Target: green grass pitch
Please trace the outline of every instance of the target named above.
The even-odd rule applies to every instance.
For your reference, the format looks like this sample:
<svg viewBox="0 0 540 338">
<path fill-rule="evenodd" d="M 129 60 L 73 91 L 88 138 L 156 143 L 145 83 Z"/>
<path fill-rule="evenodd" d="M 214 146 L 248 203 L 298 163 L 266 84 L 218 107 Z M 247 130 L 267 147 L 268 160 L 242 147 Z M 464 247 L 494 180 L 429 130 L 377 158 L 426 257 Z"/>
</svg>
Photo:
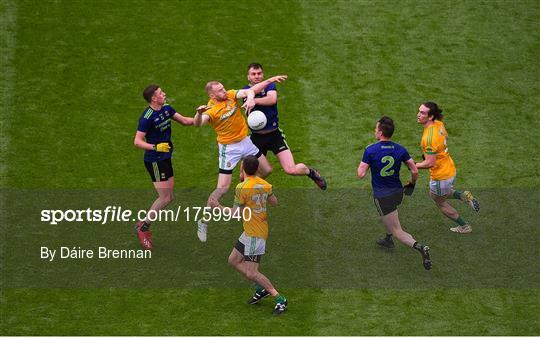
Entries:
<svg viewBox="0 0 540 338">
<path fill-rule="evenodd" d="M 0 0 L 0 189 L 0 335 L 540 335 L 538 208 L 540 180 L 537 108 L 540 104 L 540 3 L 536 1 L 178 1 L 60 1 Z M 40 209 L 116 205 L 147 208 L 155 196 L 142 162 L 142 151 L 132 145 L 138 117 L 145 105 L 140 93 L 147 84 L 157 82 L 167 92 L 170 104 L 183 114 L 192 117 L 195 107 L 206 102 L 204 86 L 209 79 L 219 80 L 228 88 L 239 88 L 246 83 L 245 68 L 251 61 L 263 63 L 267 76 L 285 73 L 290 78 L 279 86 L 280 121 L 296 160 L 315 166 L 328 178 L 329 190 L 321 193 L 308 179 L 286 176 L 271 155 L 274 172 L 269 178 L 282 205 L 270 211 L 271 236 L 261 269 L 290 300 L 290 310 L 280 317 L 271 317 L 271 299 L 253 307 L 244 303 L 253 290 L 225 261 L 242 225 L 235 223 L 213 224 L 206 245 L 197 241 L 193 222 L 162 222 L 154 225 L 155 250 L 151 261 L 115 261 L 45 262 L 39 258 L 40 245 L 139 247 L 130 223 L 115 222 L 105 225 L 82 223 L 45 224 L 39 221 Z M 364 147 L 373 141 L 374 121 L 383 114 L 393 117 L 397 127 L 394 140 L 404 145 L 417 160 L 422 129 L 415 121 L 418 104 L 429 99 L 442 105 L 449 134 L 449 149 L 458 167 L 457 187 L 473 190 L 483 205 L 476 216 L 464 204 L 456 207 L 473 226 L 474 232 L 464 237 L 447 231 L 453 225 L 439 213 L 427 195 L 428 172 L 422 171 L 417 191 L 400 208 L 402 224 L 418 239 L 432 246 L 434 270 L 424 272 L 417 254 L 399 244 L 391 253 L 378 249 L 373 241 L 384 232 L 371 200 L 369 180 L 357 181 L 355 174 Z M 197 129 L 174 125 L 176 198 L 173 206 L 201 206 L 216 183 L 215 133 L 208 127 Z"/>
</svg>

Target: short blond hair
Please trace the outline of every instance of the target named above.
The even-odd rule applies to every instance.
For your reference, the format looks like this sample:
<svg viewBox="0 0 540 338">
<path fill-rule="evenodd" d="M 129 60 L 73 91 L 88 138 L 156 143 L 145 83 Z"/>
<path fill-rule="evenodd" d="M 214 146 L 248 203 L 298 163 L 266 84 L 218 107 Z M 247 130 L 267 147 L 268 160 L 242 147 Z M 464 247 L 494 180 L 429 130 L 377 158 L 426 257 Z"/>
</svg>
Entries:
<svg viewBox="0 0 540 338">
<path fill-rule="evenodd" d="M 211 89 L 212 91 L 213 86 L 220 84 L 220 82 L 213 80 L 214 81 L 210 81 L 206 84 L 205 89 L 208 94 L 210 94 Z"/>
</svg>

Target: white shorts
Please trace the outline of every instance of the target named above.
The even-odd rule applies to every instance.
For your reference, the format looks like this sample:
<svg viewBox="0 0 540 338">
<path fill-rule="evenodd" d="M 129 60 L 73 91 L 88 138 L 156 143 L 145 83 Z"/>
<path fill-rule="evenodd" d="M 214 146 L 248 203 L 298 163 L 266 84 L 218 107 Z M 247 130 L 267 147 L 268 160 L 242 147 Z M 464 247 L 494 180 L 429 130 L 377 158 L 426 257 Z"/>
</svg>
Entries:
<svg viewBox="0 0 540 338">
<path fill-rule="evenodd" d="M 266 240 L 262 238 L 249 236 L 244 233 L 238 238 L 238 242 L 236 243 L 235 248 L 243 255 L 246 260 L 259 263 L 262 255 L 265 254 Z"/>
<path fill-rule="evenodd" d="M 446 196 L 452 191 L 455 178 L 455 176 L 449 179 L 443 180 L 430 180 L 429 187 L 430 185 L 430 192 L 435 195 L 438 196 Z"/>
<path fill-rule="evenodd" d="M 219 154 L 218 158 L 219 162 L 219 172 L 225 174 L 232 174 L 233 170 L 239 161 L 245 157 L 249 155 L 254 155 L 258 157 L 262 154 L 259 150 L 253 143 L 249 137 L 245 137 L 244 139 L 236 143 L 230 144 L 222 144 L 218 143 Z"/>
</svg>

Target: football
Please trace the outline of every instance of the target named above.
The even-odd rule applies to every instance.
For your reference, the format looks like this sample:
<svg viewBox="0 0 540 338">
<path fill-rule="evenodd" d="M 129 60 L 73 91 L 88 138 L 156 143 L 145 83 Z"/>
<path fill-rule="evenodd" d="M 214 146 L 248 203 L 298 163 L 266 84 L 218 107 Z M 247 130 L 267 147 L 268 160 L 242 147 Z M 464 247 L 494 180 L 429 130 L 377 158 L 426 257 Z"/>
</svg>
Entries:
<svg viewBox="0 0 540 338">
<path fill-rule="evenodd" d="M 247 120 L 249 127 L 253 130 L 259 130 L 263 129 L 266 125 L 267 121 L 267 119 L 264 113 L 260 111 L 256 110 L 257 111 L 252 111 L 248 116 Z"/>
</svg>

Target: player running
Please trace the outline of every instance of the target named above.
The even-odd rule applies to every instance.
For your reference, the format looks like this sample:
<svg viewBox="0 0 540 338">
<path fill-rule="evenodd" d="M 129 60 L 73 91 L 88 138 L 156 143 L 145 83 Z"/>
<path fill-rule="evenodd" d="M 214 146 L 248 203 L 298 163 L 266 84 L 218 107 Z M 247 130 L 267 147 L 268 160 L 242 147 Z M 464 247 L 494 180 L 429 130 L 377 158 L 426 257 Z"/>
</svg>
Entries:
<svg viewBox="0 0 540 338">
<path fill-rule="evenodd" d="M 227 91 L 222 84 L 216 81 L 209 81 L 205 88 L 209 98 L 207 105 L 199 106 L 194 117 L 194 125 L 200 127 L 206 124 L 210 124 L 216 132 L 219 152 L 219 170 L 217 187 L 210 195 L 207 202 L 207 206 L 216 204 L 227 191 L 232 181 L 232 173 L 238 162 L 247 155 L 255 155 L 259 161 L 259 176 L 265 178 L 271 173 L 272 169 L 267 159 L 252 142 L 248 135 L 248 128 L 245 120 L 241 112 L 241 108 L 245 108 L 248 114 L 255 105 L 254 95 L 271 83 L 284 81 L 288 76 L 281 75 L 273 77 L 258 84 L 250 89 L 234 90 Z M 205 242 L 207 238 L 207 224 L 199 220 L 197 234 L 200 241 Z M 246 99 L 244 104 L 242 99 Z"/>
<path fill-rule="evenodd" d="M 278 159 L 285 173 L 289 175 L 306 175 L 315 182 L 320 189 L 327 190 L 327 184 L 325 180 L 316 169 L 309 167 L 302 163 L 295 164 L 292 153 L 288 146 L 283 131 L 279 128 L 277 103 L 278 95 L 275 83 L 270 83 L 255 96 L 255 106 L 252 110 L 257 110 L 261 111 L 266 115 L 267 123 L 265 127 L 261 130 L 251 130 L 251 140 L 265 156 L 270 149 Z M 264 81 L 264 74 L 262 65 L 258 63 L 251 63 L 248 67 L 247 79 L 248 77 L 249 84 L 242 89 L 248 89 Z"/>
<path fill-rule="evenodd" d="M 171 106 L 166 103 L 166 94 L 157 84 L 151 84 L 143 92 L 143 97 L 150 104 L 143 112 L 139 120 L 138 127 L 134 140 L 134 146 L 145 150 L 144 159 L 145 166 L 152 180 L 154 186 L 158 194 L 158 197 L 151 206 L 147 216 L 151 211 L 156 212 L 166 207 L 173 199 L 174 177 L 171 159 L 173 150 L 173 145 L 171 141 L 171 121 L 174 120 L 183 125 L 193 125 L 194 118 L 189 117 L 185 117 L 180 114 Z M 150 230 L 150 221 L 148 217 L 146 219 L 138 222 L 135 226 L 141 246 L 147 250 L 152 250 L 153 246 L 152 239 L 152 233 Z"/>
<path fill-rule="evenodd" d="M 421 142 L 422 151 L 425 159 L 421 162 L 416 164 L 418 169 L 429 169 L 430 175 L 430 196 L 443 214 L 458 224 L 458 226 L 450 228 L 451 231 L 464 234 L 472 232 L 472 228 L 447 201 L 447 199 L 458 199 L 468 204 L 474 211 L 479 212 L 480 205 L 477 199 L 468 191 L 460 191 L 453 188 L 453 184 L 456 176 L 456 168 L 452 159 L 448 151 L 447 142 L 447 133 L 442 120 L 444 116 L 441 110 L 435 102 L 425 102 L 419 108 L 417 116 L 417 122 L 423 125 L 424 129 Z"/>
<path fill-rule="evenodd" d="M 277 291 L 268 278 L 259 271 L 260 260 L 265 253 L 266 241 L 268 237 L 267 203 L 273 206 L 277 205 L 278 201 L 272 190 L 272 186 L 262 178 L 255 176 L 260 163 L 256 156 L 251 155 L 244 157 L 242 169 L 245 180 L 237 184 L 233 209 L 224 207 L 217 203 L 211 206 L 226 209 L 230 209 L 231 215 L 238 213 L 242 215 L 251 215 L 250 219 L 244 219 L 243 226 L 244 230 L 231 252 L 227 261 L 249 280 L 255 283 L 256 289 L 253 296 L 247 304 L 255 304 L 272 294 L 276 303 L 272 314 L 279 315 L 287 309 L 288 303 L 287 299 Z M 245 214 L 242 208 L 249 208 L 251 212 Z"/>
<path fill-rule="evenodd" d="M 368 169 L 371 169 L 372 184 L 375 204 L 387 232 L 387 236 L 376 241 L 378 245 L 388 248 L 394 248 L 393 236 L 402 243 L 420 252 L 425 270 L 431 269 L 432 264 L 429 253 L 430 248 L 417 242 L 411 235 L 403 230 L 400 224 L 397 208 L 402 202 L 403 194 L 412 195 L 418 175 L 418 171 L 413 160 L 405 148 L 399 144 L 391 141 L 394 130 L 394 124 L 391 118 L 384 116 L 377 123 L 375 129 L 375 137 L 380 141 L 366 147 L 362 159 L 357 170 L 358 177 L 363 180 Z M 401 183 L 399 174 L 401 167 L 401 162 L 405 163 L 411 172 L 411 181 L 403 187 Z"/>
</svg>

